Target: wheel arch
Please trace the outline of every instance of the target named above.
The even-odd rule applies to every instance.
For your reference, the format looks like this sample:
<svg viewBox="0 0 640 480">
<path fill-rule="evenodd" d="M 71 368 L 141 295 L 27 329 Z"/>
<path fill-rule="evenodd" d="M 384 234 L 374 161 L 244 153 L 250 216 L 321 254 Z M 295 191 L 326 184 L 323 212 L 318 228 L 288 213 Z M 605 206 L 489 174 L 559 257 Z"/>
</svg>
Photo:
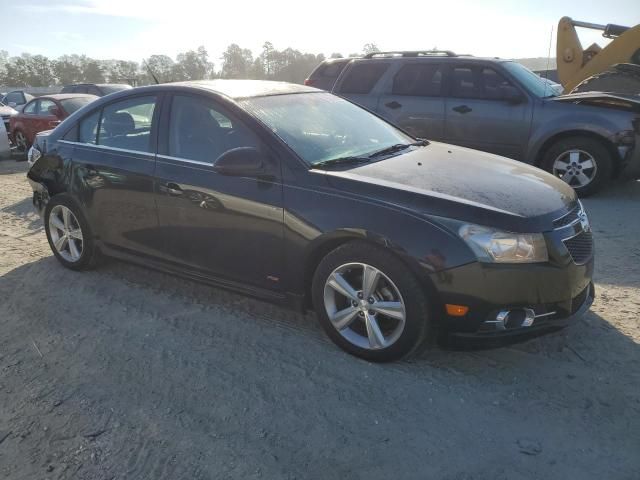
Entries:
<svg viewBox="0 0 640 480">
<path fill-rule="evenodd" d="M 613 142 L 604 136 L 592 131 L 577 129 L 571 129 L 554 134 L 545 140 L 539 148 L 535 156 L 534 165 L 540 167 L 547 152 L 556 142 L 573 137 L 583 137 L 595 140 L 601 143 L 610 153 L 614 162 L 614 172 L 617 171 L 622 160 L 618 151 Z"/>
</svg>

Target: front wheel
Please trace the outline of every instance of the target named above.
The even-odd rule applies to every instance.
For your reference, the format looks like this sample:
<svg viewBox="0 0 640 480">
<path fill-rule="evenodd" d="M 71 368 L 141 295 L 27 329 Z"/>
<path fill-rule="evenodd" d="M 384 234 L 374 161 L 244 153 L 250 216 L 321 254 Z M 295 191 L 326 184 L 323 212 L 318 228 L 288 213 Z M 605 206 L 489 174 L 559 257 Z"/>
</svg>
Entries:
<svg viewBox="0 0 640 480">
<path fill-rule="evenodd" d="M 22 153 L 26 153 L 29 147 L 27 138 L 23 132 L 19 130 L 17 130 L 14 135 L 15 142 L 17 150 Z"/>
<path fill-rule="evenodd" d="M 314 307 L 321 324 L 328 335 L 336 344 L 347 352 L 370 361 L 382 362 L 397 360 L 413 352 L 422 342 L 430 330 L 430 312 L 424 289 L 409 269 L 391 253 L 381 248 L 362 242 L 350 242 L 329 253 L 320 263 L 313 278 L 312 290 Z"/>
<path fill-rule="evenodd" d="M 585 197 L 597 192 L 604 187 L 611 177 L 612 171 L 612 157 L 609 151 L 602 143 L 595 139 L 587 137 L 570 137 L 556 142 L 545 153 L 542 163 L 543 168 L 564 181 L 572 187 L 580 197 Z"/>
</svg>

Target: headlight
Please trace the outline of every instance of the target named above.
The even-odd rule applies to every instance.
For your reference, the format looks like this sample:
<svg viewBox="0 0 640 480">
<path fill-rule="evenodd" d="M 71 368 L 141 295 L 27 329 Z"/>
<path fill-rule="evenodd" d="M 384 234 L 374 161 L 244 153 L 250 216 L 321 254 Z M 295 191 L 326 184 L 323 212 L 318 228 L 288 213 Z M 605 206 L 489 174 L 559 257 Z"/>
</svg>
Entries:
<svg viewBox="0 0 640 480">
<path fill-rule="evenodd" d="M 529 234 L 512 233 L 473 224 L 465 224 L 459 228 L 458 234 L 472 249 L 480 261 L 496 263 L 535 263 L 548 261 L 548 253 L 543 235 L 539 233 Z"/>
<path fill-rule="evenodd" d="M 36 145 L 32 145 L 28 151 L 27 156 L 27 160 L 29 165 L 32 166 L 42 155 L 39 149 L 34 146 Z"/>
</svg>

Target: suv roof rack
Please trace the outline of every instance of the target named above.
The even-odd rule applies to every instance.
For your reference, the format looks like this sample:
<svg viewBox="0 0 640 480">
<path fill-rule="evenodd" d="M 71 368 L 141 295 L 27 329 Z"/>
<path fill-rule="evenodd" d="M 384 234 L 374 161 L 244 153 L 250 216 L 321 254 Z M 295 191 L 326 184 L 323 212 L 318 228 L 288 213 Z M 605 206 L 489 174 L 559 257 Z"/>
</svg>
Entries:
<svg viewBox="0 0 640 480">
<path fill-rule="evenodd" d="M 376 57 L 393 57 L 395 56 L 404 57 L 437 56 L 441 56 L 454 57 L 459 56 L 452 51 L 448 50 L 423 50 L 419 51 L 396 51 L 374 52 L 367 54 L 362 58 L 368 59 Z"/>
</svg>

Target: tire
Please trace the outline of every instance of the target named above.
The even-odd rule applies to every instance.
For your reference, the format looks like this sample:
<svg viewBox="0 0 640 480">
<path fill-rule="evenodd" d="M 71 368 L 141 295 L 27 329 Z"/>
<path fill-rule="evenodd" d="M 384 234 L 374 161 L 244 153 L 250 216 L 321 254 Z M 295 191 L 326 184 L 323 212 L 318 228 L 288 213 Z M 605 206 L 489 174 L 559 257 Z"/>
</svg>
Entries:
<svg viewBox="0 0 640 480">
<path fill-rule="evenodd" d="M 640 94 L 640 68 L 631 66 L 627 66 L 623 64 L 618 68 L 612 68 L 587 78 L 577 85 L 570 93 L 576 93 L 592 91 L 610 92 L 621 94 Z"/>
<path fill-rule="evenodd" d="M 91 229 L 78 205 L 67 194 L 59 194 L 50 199 L 45 210 L 44 219 L 46 235 L 51 249 L 55 256 L 62 265 L 72 270 L 87 270 L 93 268 L 96 264 L 98 253 L 96 249 Z M 64 227 L 70 234 L 66 234 L 66 243 L 62 237 Z M 56 246 L 58 240 L 62 242 L 61 249 Z M 72 214 L 65 218 L 65 209 Z M 73 254 L 79 252 L 79 255 Z"/>
<path fill-rule="evenodd" d="M 13 135 L 15 142 L 17 151 L 22 153 L 26 153 L 30 147 L 27 138 L 21 130 L 16 130 Z"/>
<path fill-rule="evenodd" d="M 613 169 L 613 160 L 611 154 L 602 142 L 592 138 L 577 136 L 558 140 L 545 153 L 541 165 L 543 169 L 560 178 L 573 187 L 577 194 L 582 198 L 593 194 L 602 189 L 611 178 Z M 589 164 L 594 164 L 594 168 L 585 168 Z M 588 178 L 588 182 L 584 183 L 584 175 Z"/>
<path fill-rule="evenodd" d="M 354 241 L 342 245 L 325 256 L 316 269 L 312 283 L 313 304 L 318 318 L 326 333 L 336 345 L 351 354 L 373 362 L 386 362 L 398 360 L 414 352 L 432 332 L 430 306 L 423 287 L 409 269 L 389 251 L 362 241 Z M 368 299 L 361 295 L 364 291 L 363 280 L 365 267 L 367 270 L 367 278 L 377 278 L 377 282 Z M 340 292 L 343 279 L 352 288 L 350 297 Z M 340 328 L 333 325 L 342 322 Z M 403 314 L 404 320 L 398 319 Z"/>
</svg>

